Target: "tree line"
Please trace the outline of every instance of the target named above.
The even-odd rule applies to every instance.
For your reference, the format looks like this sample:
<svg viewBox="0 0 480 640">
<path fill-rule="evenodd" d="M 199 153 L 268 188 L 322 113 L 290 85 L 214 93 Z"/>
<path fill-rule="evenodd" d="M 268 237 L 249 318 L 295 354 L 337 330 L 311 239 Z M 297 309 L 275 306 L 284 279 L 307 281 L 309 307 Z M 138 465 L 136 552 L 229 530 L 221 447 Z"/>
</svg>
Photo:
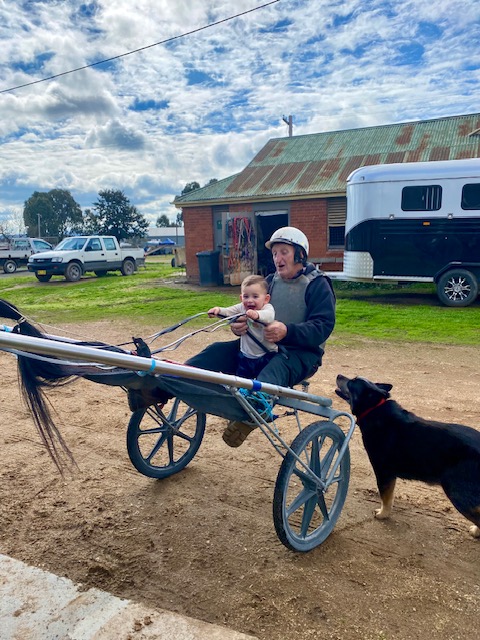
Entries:
<svg viewBox="0 0 480 640">
<path fill-rule="evenodd" d="M 33 236 L 60 239 L 68 235 L 77 234 L 89 235 L 93 234 L 106 235 L 114 235 L 120 240 L 145 237 L 149 224 L 146 219 L 120 190 L 104 190 L 99 192 L 98 198 L 91 207 L 84 212 L 68 190 L 54 189 L 47 192 L 34 192 L 24 204 L 23 219 L 29 235 Z"/>
<path fill-rule="evenodd" d="M 53 189 L 47 192 L 34 192 L 24 204 L 23 221 L 29 236 L 60 239 L 73 234 L 89 235 L 94 234 L 115 236 L 120 240 L 146 237 L 149 225 L 148 221 L 127 198 L 123 191 L 107 189 L 99 192 L 98 197 L 91 208 L 87 208 L 84 212 L 68 190 L 60 189 Z M 178 211 L 175 222 L 171 222 L 164 213 L 156 219 L 156 227 L 174 227 L 183 225 L 183 213 Z M 200 188 L 199 182 L 190 182 L 185 185 L 181 195 Z M 218 179 L 212 178 L 205 186 L 216 183 Z"/>
<path fill-rule="evenodd" d="M 183 226 L 183 212 L 181 211 L 177 213 L 175 222 L 171 222 L 167 216 L 163 214 L 157 218 L 156 223 L 156 227 L 172 227 Z M 186 184 L 181 193 L 182 196 L 190 192 L 200 188 L 200 184 L 195 181 Z M 204 186 L 208 186 L 219 181 L 215 178 L 211 178 Z"/>
</svg>

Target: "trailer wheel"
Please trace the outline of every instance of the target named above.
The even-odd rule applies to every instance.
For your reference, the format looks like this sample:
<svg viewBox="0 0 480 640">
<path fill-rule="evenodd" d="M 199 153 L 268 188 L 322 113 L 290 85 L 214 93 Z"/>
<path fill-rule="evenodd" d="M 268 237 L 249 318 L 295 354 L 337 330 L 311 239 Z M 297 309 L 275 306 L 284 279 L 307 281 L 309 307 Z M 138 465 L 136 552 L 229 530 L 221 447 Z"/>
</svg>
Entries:
<svg viewBox="0 0 480 640">
<path fill-rule="evenodd" d="M 6 260 L 3 265 L 3 269 L 5 273 L 14 273 L 17 269 L 17 265 L 15 261 L 10 259 Z"/>
<path fill-rule="evenodd" d="M 467 270 L 463 269 L 452 269 L 443 274 L 438 281 L 437 286 L 437 294 L 441 303 L 447 306 L 456 307 L 465 307 L 473 303 L 476 299 L 478 295 L 478 283 L 474 274 Z"/>
</svg>

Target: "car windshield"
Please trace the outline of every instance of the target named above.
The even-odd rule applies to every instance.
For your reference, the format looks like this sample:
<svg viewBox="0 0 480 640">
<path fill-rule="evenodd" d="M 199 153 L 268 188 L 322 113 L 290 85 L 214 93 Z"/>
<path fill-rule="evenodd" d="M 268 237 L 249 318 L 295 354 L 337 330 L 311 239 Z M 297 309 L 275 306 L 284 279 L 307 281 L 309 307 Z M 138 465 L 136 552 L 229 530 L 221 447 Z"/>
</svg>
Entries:
<svg viewBox="0 0 480 640">
<path fill-rule="evenodd" d="M 44 241 L 40 240 L 33 240 L 32 243 L 36 251 L 38 252 L 50 250 L 53 248 L 50 244 Z"/>
<path fill-rule="evenodd" d="M 54 251 L 71 250 L 82 250 L 86 242 L 87 238 L 83 237 L 72 237 L 70 238 L 66 238 L 59 243 L 55 248 Z"/>
</svg>

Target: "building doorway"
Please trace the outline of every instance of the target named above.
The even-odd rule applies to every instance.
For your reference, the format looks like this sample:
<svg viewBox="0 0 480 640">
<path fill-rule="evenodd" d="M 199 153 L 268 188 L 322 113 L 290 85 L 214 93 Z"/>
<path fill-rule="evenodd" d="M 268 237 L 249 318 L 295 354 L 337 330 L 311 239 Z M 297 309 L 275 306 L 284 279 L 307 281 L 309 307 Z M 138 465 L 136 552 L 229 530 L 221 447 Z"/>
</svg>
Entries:
<svg viewBox="0 0 480 640">
<path fill-rule="evenodd" d="M 259 274 L 266 276 L 275 271 L 275 267 L 273 261 L 270 250 L 266 249 L 265 243 L 277 229 L 288 225 L 288 211 L 259 211 L 255 213 L 257 224 L 257 270 Z"/>
</svg>

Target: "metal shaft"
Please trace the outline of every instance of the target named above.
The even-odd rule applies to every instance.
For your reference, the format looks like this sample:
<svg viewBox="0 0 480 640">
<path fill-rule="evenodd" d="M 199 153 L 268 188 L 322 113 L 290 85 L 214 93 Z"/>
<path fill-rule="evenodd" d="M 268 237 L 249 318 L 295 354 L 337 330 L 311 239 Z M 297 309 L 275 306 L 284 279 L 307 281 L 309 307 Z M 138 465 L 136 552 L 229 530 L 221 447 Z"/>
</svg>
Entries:
<svg viewBox="0 0 480 640">
<path fill-rule="evenodd" d="M 331 399 L 295 390 L 290 388 L 251 380 L 232 375 L 209 371 L 181 364 L 176 364 L 150 358 L 146 358 L 70 343 L 66 343 L 5 332 L 0 330 L 0 348 L 60 357 L 68 357 L 77 360 L 104 364 L 154 374 L 163 374 L 174 375 L 184 378 L 261 391 L 273 396 L 297 398 L 311 401 L 324 406 L 331 406 Z"/>
</svg>

